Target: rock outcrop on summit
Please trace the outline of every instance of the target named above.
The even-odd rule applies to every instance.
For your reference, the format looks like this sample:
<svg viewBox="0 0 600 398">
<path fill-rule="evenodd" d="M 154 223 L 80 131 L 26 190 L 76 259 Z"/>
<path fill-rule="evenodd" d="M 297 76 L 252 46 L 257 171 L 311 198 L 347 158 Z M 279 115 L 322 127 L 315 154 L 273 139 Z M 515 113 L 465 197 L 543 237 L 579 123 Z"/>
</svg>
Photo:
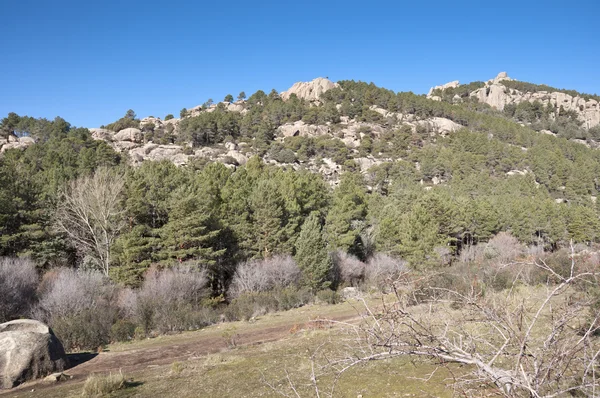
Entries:
<svg viewBox="0 0 600 398">
<path fill-rule="evenodd" d="M 541 102 L 544 106 L 551 105 L 559 113 L 561 108 L 565 111 L 572 111 L 576 113 L 584 128 L 588 129 L 600 125 L 600 103 L 594 99 L 587 99 L 580 96 L 575 96 L 559 91 L 548 91 L 526 92 L 511 88 L 506 86 L 503 82 L 514 80 L 507 76 L 507 72 L 502 72 L 493 79 L 488 80 L 484 86 L 470 93 L 470 97 L 477 99 L 480 102 L 485 103 L 498 110 L 502 110 L 509 104 L 517 104 L 527 101 L 532 103 L 536 101 Z M 427 98 L 438 100 L 441 99 L 433 94 L 436 89 L 443 90 L 458 87 L 458 82 L 452 82 L 441 86 L 437 86 L 431 89 Z"/>
<path fill-rule="evenodd" d="M 299 98 L 309 101 L 317 101 L 323 93 L 331 89 L 338 87 L 339 85 L 325 78 L 320 77 L 308 82 L 297 82 L 289 89 L 281 93 L 280 95 L 283 100 L 288 100 L 293 93 Z"/>
</svg>

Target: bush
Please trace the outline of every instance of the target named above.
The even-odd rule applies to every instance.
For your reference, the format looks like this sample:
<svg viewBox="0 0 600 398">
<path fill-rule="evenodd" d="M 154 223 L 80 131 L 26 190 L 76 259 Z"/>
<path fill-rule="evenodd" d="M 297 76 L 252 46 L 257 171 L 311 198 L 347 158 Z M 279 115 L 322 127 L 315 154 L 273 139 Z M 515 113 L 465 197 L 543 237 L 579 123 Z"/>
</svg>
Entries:
<svg viewBox="0 0 600 398">
<path fill-rule="evenodd" d="M 301 272 L 294 259 L 290 256 L 275 256 L 270 258 L 262 260 L 254 260 L 242 263 L 238 266 L 229 289 L 229 293 L 231 297 L 237 297 L 244 293 L 261 292 L 295 286 L 300 282 Z"/>
<path fill-rule="evenodd" d="M 229 321 L 245 320 L 272 312 L 279 311 L 285 311 L 294 308 L 300 307 L 312 301 L 313 297 L 309 289 L 303 289 L 297 290 L 294 288 L 289 287 L 287 288 L 264 292 L 247 292 L 240 295 L 227 306 L 224 312 L 225 319 Z"/>
<path fill-rule="evenodd" d="M 194 313 L 201 307 L 202 302 L 208 295 L 206 271 L 200 269 L 193 266 L 179 266 L 174 268 L 159 271 L 155 270 L 149 272 L 144 283 L 137 296 L 137 300 L 133 304 L 137 320 L 147 333 L 155 328 L 162 333 L 194 329 L 207 325 L 201 319 L 205 318 Z"/>
<path fill-rule="evenodd" d="M 277 301 L 278 309 L 280 311 L 286 311 L 291 309 L 300 307 L 309 303 L 313 300 L 313 296 L 309 288 L 305 288 L 297 290 L 294 288 L 285 288 L 274 292 L 275 297 Z"/>
<path fill-rule="evenodd" d="M 506 264 L 515 260 L 524 253 L 525 248 L 521 245 L 517 239 L 507 232 L 500 232 L 487 243 L 484 250 L 484 258 L 490 260 L 497 264 Z"/>
<path fill-rule="evenodd" d="M 342 283 L 352 286 L 358 285 L 364 278 L 366 265 L 356 257 L 343 251 L 338 250 L 333 257 L 334 265 L 341 279 Z"/>
<path fill-rule="evenodd" d="M 108 375 L 90 375 L 86 380 L 83 387 L 82 395 L 85 397 L 105 397 L 114 392 L 125 388 L 127 384 L 125 377 L 121 372 L 113 374 L 112 372 Z"/>
<path fill-rule="evenodd" d="M 341 297 L 336 291 L 329 289 L 325 289 L 317 292 L 317 297 L 320 302 L 330 304 L 336 304 L 340 302 L 341 301 Z"/>
<path fill-rule="evenodd" d="M 270 153 L 270 157 L 274 160 L 280 163 L 284 163 L 288 164 L 295 163 L 297 160 L 295 153 L 292 150 L 285 148 L 278 151 L 274 151 Z"/>
<path fill-rule="evenodd" d="M 120 341 L 127 341 L 132 340 L 135 336 L 136 324 L 131 321 L 127 319 L 121 319 L 111 326 L 111 341 L 115 342 Z"/>
<path fill-rule="evenodd" d="M 248 320 L 254 317 L 266 314 L 267 313 L 276 311 L 278 308 L 278 303 L 274 295 L 269 292 L 249 292 L 240 295 L 234 300 L 230 304 L 226 309 L 224 313 L 226 320 L 231 321 L 244 320 Z"/>
<path fill-rule="evenodd" d="M 46 274 L 40 286 L 40 300 L 34 311 L 34 317 L 48 323 L 62 342 L 66 350 L 83 349 L 95 349 L 110 342 L 111 328 L 118 314 L 117 297 L 117 289 L 102 273 L 95 271 L 88 271 L 63 268 Z"/>
<path fill-rule="evenodd" d="M 38 275 L 36 271 L 34 263 L 28 259 L 12 258 L 5 257 L 0 259 L 0 323 L 14 319 L 27 314 L 35 298 L 35 293 L 38 283 Z"/>
<path fill-rule="evenodd" d="M 170 120 L 174 118 L 174 115 L 173 114 L 169 114 L 165 116 L 164 120 L 166 121 Z"/>
<path fill-rule="evenodd" d="M 400 275 L 408 270 L 406 263 L 404 260 L 394 258 L 385 254 L 375 254 L 368 262 L 365 269 L 365 279 L 371 284 L 375 286 L 382 291 L 386 291 L 392 282 L 396 280 L 400 277 Z"/>
</svg>

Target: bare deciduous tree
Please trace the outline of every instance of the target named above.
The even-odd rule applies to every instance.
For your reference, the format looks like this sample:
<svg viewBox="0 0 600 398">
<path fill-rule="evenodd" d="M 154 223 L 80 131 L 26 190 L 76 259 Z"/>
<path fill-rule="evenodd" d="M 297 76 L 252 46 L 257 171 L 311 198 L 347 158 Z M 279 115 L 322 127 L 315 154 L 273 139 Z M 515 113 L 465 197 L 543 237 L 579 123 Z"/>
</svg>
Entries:
<svg viewBox="0 0 600 398">
<path fill-rule="evenodd" d="M 55 221 L 57 229 L 68 236 L 72 241 L 73 245 L 84 254 L 88 255 L 95 259 L 104 273 L 108 275 L 110 263 L 111 246 L 124 225 L 123 209 L 119 203 L 125 182 L 124 177 L 105 168 L 99 168 L 94 175 L 81 177 L 69 183 L 62 193 L 58 206 Z"/>
</svg>

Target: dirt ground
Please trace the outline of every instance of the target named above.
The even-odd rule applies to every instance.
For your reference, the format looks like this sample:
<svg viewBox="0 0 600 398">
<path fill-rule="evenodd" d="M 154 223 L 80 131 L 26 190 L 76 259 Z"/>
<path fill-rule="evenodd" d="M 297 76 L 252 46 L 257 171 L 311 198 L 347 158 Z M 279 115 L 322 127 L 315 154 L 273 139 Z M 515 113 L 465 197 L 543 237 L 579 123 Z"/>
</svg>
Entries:
<svg viewBox="0 0 600 398">
<path fill-rule="evenodd" d="M 223 323 L 198 331 L 156 338 L 133 343 L 117 344 L 98 354 L 93 353 L 71 354 L 70 359 L 73 366 L 64 373 L 72 378 L 68 381 L 57 383 L 61 386 L 81 382 L 90 374 L 116 372 L 129 373 L 181 361 L 198 358 L 227 350 L 231 340 L 231 335 L 235 336 L 235 346 L 257 345 L 282 339 L 300 329 L 320 327 L 324 321 L 347 321 L 358 317 L 356 310 L 350 306 L 341 309 L 337 308 L 330 316 L 323 316 L 327 311 L 327 306 L 317 307 L 306 311 L 300 311 L 271 315 L 252 323 L 247 322 Z M 53 388 L 56 384 L 48 384 L 39 379 L 6 391 L 0 391 L 2 397 L 14 397 L 27 395 L 32 392 L 38 393 Z"/>
</svg>

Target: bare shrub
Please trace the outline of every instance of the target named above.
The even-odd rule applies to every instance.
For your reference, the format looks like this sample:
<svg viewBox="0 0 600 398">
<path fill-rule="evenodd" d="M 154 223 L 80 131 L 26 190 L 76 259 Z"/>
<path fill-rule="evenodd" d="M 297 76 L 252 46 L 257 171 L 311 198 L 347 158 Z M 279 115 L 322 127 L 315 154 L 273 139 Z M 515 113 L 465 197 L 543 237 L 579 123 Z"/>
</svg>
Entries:
<svg viewBox="0 0 600 398">
<path fill-rule="evenodd" d="M 0 323 L 25 315 L 28 311 L 35 298 L 35 293 L 38 282 L 38 276 L 34 264 L 31 260 L 25 259 L 4 257 L 0 259 Z"/>
<path fill-rule="evenodd" d="M 335 372 L 335 380 L 355 365 L 396 356 L 408 356 L 414 358 L 427 358 L 439 366 L 454 363 L 468 365 L 467 371 L 454 377 L 454 388 L 462 396 L 482 396 L 482 389 L 496 388 L 498 396 L 513 397 L 526 397 L 598 396 L 600 357 L 600 310 L 597 287 L 600 280 L 598 269 L 577 259 L 572 249 L 569 265 L 561 264 L 558 270 L 541 261 L 529 263 L 546 275 L 546 285 L 526 288 L 515 287 L 499 293 L 486 293 L 476 288 L 462 292 L 436 285 L 434 280 L 424 281 L 425 275 L 406 276 L 395 283 L 396 301 L 383 306 L 379 311 L 368 307 L 361 325 L 347 324 L 340 333 L 348 333 L 347 348 L 342 354 L 326 355 L 324 368 Z M 442 300 L 430 300 L 423 305 L 412 305 L 412 298 L 420 286 L 448 291 Z M 330 396 L 335 396 L 333 386 Z"/>
<path fill-rule="evenodd" d="M 515 260 L 525 252 L 525 248 L 521 245 L 517 239 L 507 232 L 501 232 L 488 241 L 485 247 L 484 254 L 485 259 L 492 260 L 493 263 L 498 264 L 505 264 Z"/>
<path fill-rule="evenodd" d="M 233 297 L 237 297 L 243 293 L 260 292 L 288 287 L 297 285 L 301 276 L 301 271 L 292 257 L 280 255 L 261 260 L 253 260 L 241 263 L 238 266 L 229 290 L 229 294 Z"/>
<path fill-rule="evenodd" d="M 208 281 L 206 271 L 194 266 L 181 265 L 173 268 L 161 270 L 153 270 L 148 273 L 144 282 L 137 295 L 135 302 L 130 298 L 129 305 L 133 306 L 132 312 L 147 334 L 154 328 L 163 333 L 198 328 L 205 325 L 201 320 L 205 317 L 195 311 L 201 306 L 202 300 L 207 297 L 209 292 L 206 286 Z"/>
<path fill-rule="evenodd" d="M 467 245 L 461 249 L 459 257 L 459 262 L 464 263 L 469 263 L 476 262 L 481 263 L 483 259 L 483 255 L 484 245 Z"/>
<path fill-rule="evenodd" d="M 64 268 L 47 274 L 41 284 L 39 293 L 40 297 L 38 304 L 33 312 L 33 316 L 49 324 L 63 343 L 67 350 L 80 349 L 94 349 L 106 344 L 110 341 L 111 328 L 118 314 L 116 299 L 117 288 L 100 271 L 89 271 Z"/>
<path fill-rule="evenodd" d="M 374 285 L 381 290 L 384 290 L 390 287 L 393 281 L 394 281 L 408 269 L 407 264 L 404 260 L 395 258 L 385 254 L 378 253 L 371 258 L 368 262 L 365 269 L 365 279 L 370 283 Z"/>
<path fill-rule="evenodd" d="M 342 283 L 352 286 L 357 286 L 364 278 L 366 265 L 356 257 L 343 251 L 339 250 L 333 254 L 333 258 L 335 267 L 339 273 Z"/>
</svg>

